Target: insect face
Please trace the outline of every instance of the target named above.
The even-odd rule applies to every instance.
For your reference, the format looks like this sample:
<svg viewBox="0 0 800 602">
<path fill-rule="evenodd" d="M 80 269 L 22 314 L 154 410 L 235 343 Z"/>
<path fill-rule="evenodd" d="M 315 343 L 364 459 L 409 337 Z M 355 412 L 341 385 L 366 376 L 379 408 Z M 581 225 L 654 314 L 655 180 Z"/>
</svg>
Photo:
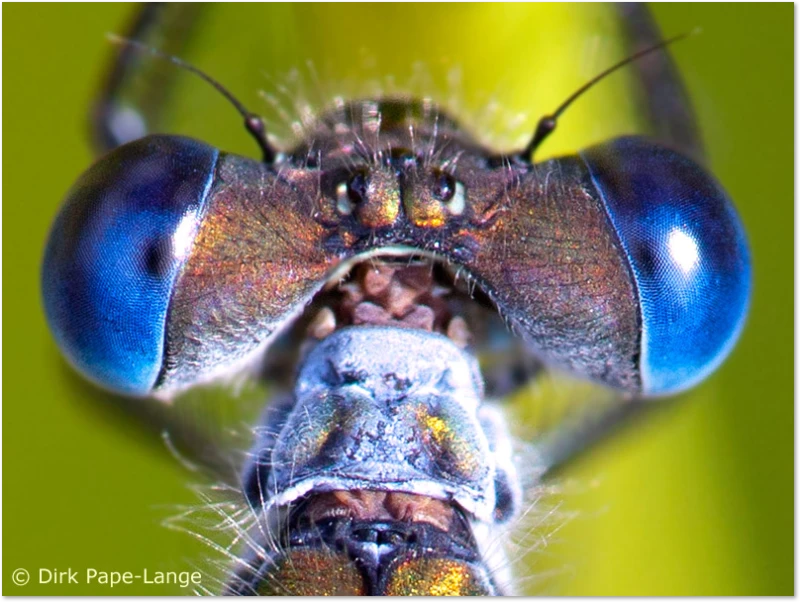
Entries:
<svg viewBox="0 0 800 602">
<path fill-rule="evenodd" d="M 223 578 L 227 594 L 493 594 L 510 592 L 508 562 L 489 536 L 520 515 L 522 488 L 504 418 L 486 397 L 506 395 L 547 365 L 604 385 L 624 400 L 672 394 L 698 383 L 724 359 L 740 332 L 749 301 L 749 255 L 743 229 L 723 189 L 698 164 L 674 150 L 640 137 L 621 137 L 570 155 L 534 164 L 533 153 L 555 127 L 559 115 L 584 91 L 624 64 L 664 46 L 663 42 L 635 54 L 593 79 L 544 120 L 525 150 L 501 155 L 481 145 L 431 100 L 399 97 L 351 101 L 322 114 L 293 149 L 280 152 L 269 144 L 262 122 L 208 76 L 174 58 L 150 51 L 199 75 L 233 101 L 262 150 L 262 162 L 227 153 L 185 137 L 150 135 L 113 149 L 78 180 L 57 219 L 46 251 L 42 280 L 48 320 L 69 360 L 96 383 L 123 394 L 171 399 L 188 388 L 268 363 L 287 340 L 294 352 L 289 376 L 276 381 L 281 391 L 252 430 L 254 441 L 232 487 L 246 500 L 249 522 L 233 520 L 244 551 Z M 519 374 L 511 361 L 498 379 L 482 373 L 477 359 L 510 339 L 501 322 L 521 339 L 519 358 L 536 367 Z M 528 470 L 538 478 L 557 463 L 558 445 L 540 441 Z"/>
<path fill-rule="evenodd" d="M 532 165 L 510 157 L 501 160 L 478 146 L 431 104 L 393 101 L 356 103 L 321 121 L 323 129 L 273 166 L 218 151 L 201 143 L 174 137 L 149 137 L 119 148 L 92 167 L 73 189 L 53 231 L 44 266 L 43 286 L 49 320 L 70 360 L 96 382 L 127 394 L 168 396 L 250 363 L 323 287 L 335 271 L 374 255 L 426 255 L 459 267 L 478 284 L 508 322 L 546 362 L 629 393 L 649 395 L 672 393 L 697 383 L 722 361 L 740 332 L 749 297 L 749 259 L 743 229 L 724 192 L 708 173 L 680 154 L 639 138 L 621 138 L 572 156 Z"/>
<path fill-rule="evenodd" d="M 421 278 L 412 264 L 420 257 L 463 270 L 539 359 L 630 394 L 659 395 L 686 388 L 704 377 L 725 357 L 741 328 L 750 290 L 748 253 L 741 224 L 720 187 L 695 164 L 675 152 L 638 138 L 621 138 L 574 155 L 533 165 L 513 156 L 500 159 L 473 143 L 455 123 L 426 102 L 360 101 L 322 119 L 316 134 L 271 165 L 224 153 L 186 138 L 151 136 L 116 149 L 89 170 L 75 186 L 57 222 L 45 259 L 44 288 L 51 325 L 74 364 L 102 385 L 133 395 L 169 395 L 252 362 L 312 304 L 326 319 L 309 328 L 289 404 L 265 414 L 246 469 L 242 488 L 257 519 L 244 561 L 227 580 L 228 593 L 369 594 L 500 593 L 507 591 L 503 572 L 490 565 L 481 526 L 500 524 L 517 515 L 521 495 L 509 448 L 499 444 L 505 427 L 485 403 L 482 377 L 473 356 L 488 344 L 438 289 L 429 264 Z M 322 291 L 370 257 L 387 270 L 355 279 L 330 300 Z M 392 267 L 398 256 L 411 263 Z"/>
</svg>

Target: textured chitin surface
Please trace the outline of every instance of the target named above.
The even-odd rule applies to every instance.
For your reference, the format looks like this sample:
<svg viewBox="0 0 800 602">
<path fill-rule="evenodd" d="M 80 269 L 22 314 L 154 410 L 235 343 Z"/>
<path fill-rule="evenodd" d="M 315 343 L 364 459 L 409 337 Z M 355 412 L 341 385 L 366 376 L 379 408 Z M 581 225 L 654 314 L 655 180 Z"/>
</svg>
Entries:
<svg viewBox="0 0 800 602">
<path fill-rule="evenodd" d="M 166 357 L 160 385 L 169 388 L 194 381 L 211 367 L 228 366 L 256 351 L 280 325 L 303 308 L 308 299 L 324 284 L 326 273 L 336 265 L 335 257 L 322 246 L 323 228 L 308 217 L 313 213 L 314 197 L 307 189 L 317 173 L 289 169 L 276 173 L 258 162 L 223 154 L 220 161 L 205 218 L 197 235 L 192 253 L 180 276 L 168 319 Z"/>
<path fill-rule="evenodd" d="M 490 594 L 474 567 L 466 563 L 445 558 L 427 558 L 411 557 L 399 563 L 389 581 L 384 595 L 391 596 L 478 596 Z"/>
<path fill-rule="evenodd" d="M 315 137 L 316 148 L 334 148 L 329 157 L 349 144 L 358 149 L 359 144 L 372 150 L 365 163 L 378 163 L 383 170 L 390 161 L 396 171 L 401 211 L 380 211 L 396 198 L 373 179 L 362 205 L 375 214 L 395 216 L 384 228 L 367 228 L 358 213 L 338 217 L 336 235 L 354 251 L 361 252 L 383 245 L 404 245 L 437 255 L 459 266 L 478 281 L 519 334 L 549 362 L 610 385 L 634 392 L 640 388 L 639 360 L 640 320 L 634 282 L 619 241 L 585 166 L 579 159 L 565 158 L 532 166 L 509 159 L 497 160 L 488 149 L 481 148 L 450 119 L 428 103 L 364 102 L 348 106 L 336 116 L 340 126 L 335 137 L 325 139 L 324 132 Z M 456 192 L 447 203 L 438 198 L 444 176 L 450 176 Z"/>
<path fill-rule="evenodd" d="M 294 152 L 274 168 L 241 158 L 222 155 L 206 215 L 191 255 L 179 279 L 167 326 L 167 360 L 158 385 L 166 390 L 195 380 L 202 372 L 226 366 L 252 353 L 281 325 L 300 312 L 341 260 L 387 252 L 422 253 L 439 257 L 477 281 L 505 317 L 544 360 L 618 388 L 639 391 L 638 352 L 640 326 L 632 275 L 584 163 L 570 157 L 535 165 L 509 157 L 500 158 L 478 145 L 431 103 L 385 100 L 353 103 L 323 117 Z"/>
<path fill-rule="evenodd" d="M 315 595 L 338 596 L 361 596 L 366 595 L 364 580 L 357 566 L 343 554 L 337 554 L 329 550 L 298 549 L 283 557 L 280 557 L 260 584 L 257 590 L 257 595 L 268 596 L 308 596 Z"/>
<path fill-rule="evenodd" d="M 626 390 L 638 390 L 640 383 L 638 360 L 640 322 L 633 281 L 616 236 L 583 168 L 573 159 L 561 159 L 536 165 L 527 173 L 519 174 L 515 183 L 507 189 L 504 202 L 490 227 L 473 230 L 477 252 L 466 264 L 480 280 L 503 314 L 512 321 L 519 333 L 551 362 L 589 377 Z"/>
<path fill-rule="evenodd" d="M 295 392 L 295 408 L 280 432 L 274 452 L 262 462 L 269 470 L 269 479 L 259 490 L 272 494 L 271 502 L 287 502 L 308 490 L 369 489 L 428 494 L 455 500 L 471 512 L 485 519 L 492 516 L 495 501 L 493 456 L 479 421 L 478 408 L 482 392 L 473 361 L 445 336 L 414 329 L 364 326 L 344 328 L 325 338 L 311 353 L 300 371 Z"/>
</svg>

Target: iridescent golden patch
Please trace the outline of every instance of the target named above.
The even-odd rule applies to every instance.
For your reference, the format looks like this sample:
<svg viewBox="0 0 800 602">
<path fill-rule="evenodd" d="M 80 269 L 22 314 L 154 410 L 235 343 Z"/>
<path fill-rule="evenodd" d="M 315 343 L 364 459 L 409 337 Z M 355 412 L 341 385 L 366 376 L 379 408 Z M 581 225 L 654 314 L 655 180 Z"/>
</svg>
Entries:
<svg viewBox="0 0 800 602">
<path fill-rule="evenodd" d="M 374 169 L 370 175 L 367 190 L 367 195 L 363 202 L 355 207 L 355 213 L 359 223 L 363 226 L 374 229 L 392 226 L 396 221 L 400 213 L 400 193 L 394 173 L 390 171 L 381 169 Z"/>
<path fill-rule="evenodd" d="M 437 456 L 455 473 L 470 479 L 474 478 L 475 474 L 482 466 L 482 462 L 475 455 L 475 446 L 458 433 L 459 422 L 452 416 L 438 416 L 431 413 L 424 404 L 417 407 L 416 412 L 416 418 L 422 430 L 423 437 L 428 444 L 434 446 L 438 451 Z"/>
<path fill-rule="evenodd" d="M 441 203 L 433 199 L 428 198 L 426 199 L 417 199 L 412 203 L 408 203 L 405 208 L 408 217 L 412 224 L 420 228 L 438 228 L 444 226 L 447 215 L 446 207 Z"/>
<path fill-rule="evenodd" d="M 459 561 L 441 558 L 432 559 L 412 558 L 404 561 L 397 567 L 388 582 L 384 594 L 390 596 L 440 596 L 491 595 L 480 579 L 476 577 L 474 570 L 466 563 Z"/>
<path fill-rule="evenodd" d="M 342 555 L 332 553 L 324 549 L 318 550 L 294 550 L 277 560 L 273 568 L 264 576 L 257 590 L 258 595 L 280 595 L 303 596 L 317 595 L 328 596 L 359 596 L 366 595 L 364 580 L 355 564 Z"/>
</svg>

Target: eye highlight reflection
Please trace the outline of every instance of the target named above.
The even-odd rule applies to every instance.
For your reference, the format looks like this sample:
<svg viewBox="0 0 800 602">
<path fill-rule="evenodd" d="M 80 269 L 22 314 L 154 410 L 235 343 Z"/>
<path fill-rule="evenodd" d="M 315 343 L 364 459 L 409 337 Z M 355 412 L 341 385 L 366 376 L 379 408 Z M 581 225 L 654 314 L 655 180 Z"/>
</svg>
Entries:
<svg viewBox="0 0 800 602">
<path fill-rule="evenodd" d="M 669 234 L 667 243 L 669 254 L 673 261 L 687 277 L 695 269 L 699 262 L 699 256 L 698 245 L 694 238 L 679 228 L 675 228 Z"/>
</svg>

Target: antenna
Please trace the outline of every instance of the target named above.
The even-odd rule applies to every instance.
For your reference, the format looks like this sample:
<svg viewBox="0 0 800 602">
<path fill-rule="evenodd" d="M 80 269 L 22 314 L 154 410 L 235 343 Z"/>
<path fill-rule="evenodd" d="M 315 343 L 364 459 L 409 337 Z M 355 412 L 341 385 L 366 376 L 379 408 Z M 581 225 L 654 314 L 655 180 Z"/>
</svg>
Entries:
<svg viewBox="0 0 800 602">
<path fill-rule="evenodd" d="M 599 82 L 619 69 L 643 57 L 696 33 L 699 30 L 694 30 L 688 33 L 683 33 L 648 47 L 633 54 L 606 69 L 587 82 L 566 99 L 552 114 L 542 117 L 538 123 L 534 135 L 525 149 L 518 154 L 518 158 L 526 162 L 532 162 L 533 154 L 545 139 L 555 130 L 558 118 L 563 114 L 570 105 Z"/>
<path fill-rule="evenodd" d="M 119 45 L 133 48 L 169 62 L 198 76 L 217 90 L 231 103 L 244 119 L 245 128 L 255 140 L 261 150 L 263 163 L 270 164 L 274 163 L 277 153 L 275 149 L 270 145 L 266 135 L 266 129 L 262 118 L 254 113 L 248 111 L 240 101 L 220 83 L 213 78 L 194 66 L 174 56 L 162 52 L 138 41 L 120 37 L 109 33 L 108 38 L 111 42 Z"/>
</svg>

